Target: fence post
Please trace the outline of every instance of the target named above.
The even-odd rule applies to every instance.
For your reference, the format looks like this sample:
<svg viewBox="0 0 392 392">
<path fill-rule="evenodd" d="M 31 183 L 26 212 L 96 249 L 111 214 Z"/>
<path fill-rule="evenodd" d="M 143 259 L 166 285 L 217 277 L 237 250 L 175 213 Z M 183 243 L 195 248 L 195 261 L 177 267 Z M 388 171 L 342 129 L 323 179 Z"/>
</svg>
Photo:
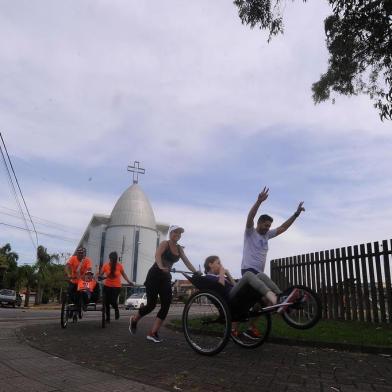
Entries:
<svg viewBox="0 0 392 392">
<path fill-rule="evenodd" d="M 360 253 L 362 270 L 363 288 L 364 301 L 365 309 L 366 320 L 365 321 L 371 322 L 372 320 L 370 308 L 369 289 L 368 278 L 366 260 L 366 254 L 365 245 L 361 243 L 360 248 Z"/>
</svg>

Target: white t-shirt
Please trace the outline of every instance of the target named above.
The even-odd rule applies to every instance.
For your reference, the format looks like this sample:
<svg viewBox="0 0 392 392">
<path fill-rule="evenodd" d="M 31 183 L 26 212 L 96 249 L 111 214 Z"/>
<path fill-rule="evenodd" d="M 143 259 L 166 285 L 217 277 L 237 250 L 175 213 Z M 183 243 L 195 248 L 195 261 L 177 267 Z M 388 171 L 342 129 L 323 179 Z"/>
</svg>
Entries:
<svg viewBox="0 0 392 392">
<path fill-rule="evenodd" d="M 262 235 L 259 234 L 254 227 L 245 229 L 244 238 L 243 255 L 241 269 L 245 269 L 252 268 L 259 272 L 264 272 L 268 249 L 268 240 L 276 236 L 277 236 L 277 229 L 269 230 L 266 234 Z"/>
</svg>

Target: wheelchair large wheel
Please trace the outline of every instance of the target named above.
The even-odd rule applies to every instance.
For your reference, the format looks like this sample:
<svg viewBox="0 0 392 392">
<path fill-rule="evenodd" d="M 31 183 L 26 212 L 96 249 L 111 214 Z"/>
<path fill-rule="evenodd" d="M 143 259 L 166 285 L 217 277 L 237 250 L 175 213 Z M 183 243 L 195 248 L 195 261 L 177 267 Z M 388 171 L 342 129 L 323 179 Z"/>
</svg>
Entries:
<svg viewBox="0 0 392 392">
<path fill-rule="evenodd" d="M 244 348 L 250 348 L 248 349 L 256 348 L 260 346 L 267 340 L 270 333 L 271 327 L 271 317 L 269 313 L 262 313 L 257 317 L 251 318 L 247 320 L 233 321 L 232 326 L 231 339 L 232 337 L 233 342 Z M 250 330 L 251 322 L 256 328 L 257 334 Z"/>
<path fill-rule="evenodd" d="M 62 300 L 61 313 L 61 326 L 62 328 L 66 328 L 68 324 L 69 315 L 68 302 L 68 296 L 66 295 L 64 295 Z"/>
<path fill-rule="evenodd" d="M 300 285 L 296 285 L 289 288 L 282 294 L 283 300 L 286 298 L 292 305 L 287 306 L 282 312 L 282 316 L 286 323 L 292 327 L 298 329 L 307 329 L 312 327 L 321 319 L 321 303 L 317 294 L 308 287 Z"/>
<path fill-rule="evenodd" d="M 200 354 L 211 356 L 220 352 L 226 345 L 230 336 L 231 324 L 231 316 L 226 301 L 218 294 L 209 291 L 195 292 L 189 299 L 185 305 L 182 318 L 183 330 L 187 341 L 193 350 Z"/>
</svg>

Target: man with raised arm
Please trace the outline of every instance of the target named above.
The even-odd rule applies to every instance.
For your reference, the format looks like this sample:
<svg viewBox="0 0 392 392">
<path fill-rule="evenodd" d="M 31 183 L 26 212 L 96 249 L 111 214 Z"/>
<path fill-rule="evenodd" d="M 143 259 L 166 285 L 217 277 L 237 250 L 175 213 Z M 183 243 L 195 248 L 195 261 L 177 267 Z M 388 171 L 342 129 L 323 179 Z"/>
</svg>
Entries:
<svg viewBox="0 0 392 392">
<path fill-rule="evenodd" d="M 270 229 L 273 221 L 273 218 L 268 215 L 264 214 L 258 218 L 256 228 L 254 228 L 254 219 L 260 206 L 268 197 L 269 188 L 265 187 L 258 196 L 257 200 L 248 213 L 244 236 L 243 259 L 242 257 L 241 271 L 242 275 L 247 271 L 255 273 L 264 272 L 268 249 L 268 240 L 281 234 L 287 230 L 299 216 L 304 209 L 303 202 L 300 202 L 295 213 L 280 226 L 274 229 Z"/>
<path fill-rule="evenodd" d="M 243 254 L 241 266 L 241 274 L 243 275 L 248 271 L 257 274 L 264 272 L 267 257 L 268 247 L 268 240 L 277 236 L 285 232 L 299 216 L 304 211 L 303 202 L 300 202 L 295 213 L 280 226 L 274 229 L 271 229 L 273 218 L 268 215 L 264 214 L 258 218 L 256 228 L 254 226 L 254 219 L 260 206 L 268 197 L 269 188 L 265 187 L 258 196 L 256 201 L 248 213 L 244 238 Z M 253 324 L 251 328 L 247 333 L 249 335 L 253 335 L 257 339 L 259 332 Z"/>
</svg>

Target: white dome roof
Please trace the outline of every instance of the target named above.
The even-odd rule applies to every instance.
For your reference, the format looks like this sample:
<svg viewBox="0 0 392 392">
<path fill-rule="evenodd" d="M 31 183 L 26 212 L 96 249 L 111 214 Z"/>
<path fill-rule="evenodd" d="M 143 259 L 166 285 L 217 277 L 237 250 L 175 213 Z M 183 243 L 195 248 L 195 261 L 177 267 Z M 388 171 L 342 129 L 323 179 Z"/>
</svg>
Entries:
<svg viewBox="0 0 392 392">
<path fill-rule="evenodd" d="M 111 214 L 110 221 L 108 226 L 126 225 L 131 226 L 131 225 L 142 226 L 154 229 L 156 229 L 156 220 L 150 203 L 147 197 L 138 184 L 133 184 L 123 193 L 115 205 Z"/>
</svg>

